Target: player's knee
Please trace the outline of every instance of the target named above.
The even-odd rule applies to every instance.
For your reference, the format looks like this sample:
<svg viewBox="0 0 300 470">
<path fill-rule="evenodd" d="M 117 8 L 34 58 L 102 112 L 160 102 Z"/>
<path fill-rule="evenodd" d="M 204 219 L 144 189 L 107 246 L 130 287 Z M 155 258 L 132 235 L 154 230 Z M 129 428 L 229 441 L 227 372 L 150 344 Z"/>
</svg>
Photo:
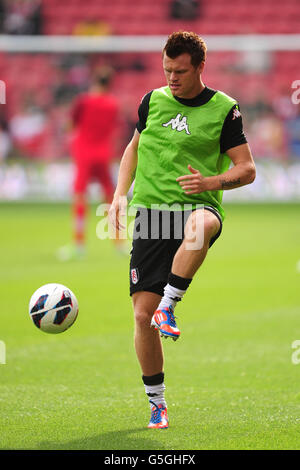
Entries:
<svg viewBox="0 0 300 470">
<path fill-rule="evenodd" d="M 145 327 L 149 328 L 149 327 L 153 313 L 148 312 L 146 309 L 138 308 L 140 309 L 135 310 L 134 314 L 135 320 L 136 325 L 141 328 L 145 328 Z"/>
<path fill-rule="evenodd" d="M 215 215 L 211 213 L 207 214 L 205 214 L 209 211 L 205 211 L 204 224 L 204 240 L 208 240 L 209 241 L 213 236 L 217 234 L 217 233 L 220 228 L 220 222 Z"/>
<path fill-rule="evenodd" d="M 191 213 L 189 218 L 185 227 L 185 231 L 184 244 L 187 250 L 191 245 L 193 250 L 200 250 L 203 248 L 205 240 L 205 219 L 203 210 L 198 210 Z"/>
<path fill-rule="evenodd" d="M 85 204 L 86 202 L 86 197 L 84 192 L 78 192 L 74 194 L 74 202 L 77 204 Z"/>
<path fill-rule="evenodd" d="M 191 215 L 186 225 L 185 230 L 185 237 L 184 242 L 185 246 L 191 247 L 191 249 L 199 251 L 208 249 L 211 238 L 217 233 L 220 227 L 220 223 L 216 216 L 212 213 L 208 211 L 204 210 L 195 210 Z"/>
</svg>

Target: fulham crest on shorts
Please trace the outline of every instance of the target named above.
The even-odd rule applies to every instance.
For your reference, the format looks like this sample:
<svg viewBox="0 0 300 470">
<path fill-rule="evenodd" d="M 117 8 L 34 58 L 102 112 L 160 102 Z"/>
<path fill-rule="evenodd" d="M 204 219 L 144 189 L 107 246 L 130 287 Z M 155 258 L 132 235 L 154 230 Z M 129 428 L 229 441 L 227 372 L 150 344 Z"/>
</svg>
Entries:
<svg viewBox="0 0 300 470">
<path fill-rule="evenodd" d="M 137 268 L 133 268 L 132 270 L 131 268 L 131 279 L 133 284 L 137 284 L 137 283 L 139 279 L 139 275 L 138 270 Z"/>
</svg>

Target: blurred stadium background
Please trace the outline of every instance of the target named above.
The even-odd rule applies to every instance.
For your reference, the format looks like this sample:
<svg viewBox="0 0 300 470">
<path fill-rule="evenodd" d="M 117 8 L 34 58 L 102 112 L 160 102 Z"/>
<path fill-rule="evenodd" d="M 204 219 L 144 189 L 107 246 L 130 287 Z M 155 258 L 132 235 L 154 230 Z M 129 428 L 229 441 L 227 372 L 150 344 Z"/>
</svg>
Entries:
<svg viewBox="0 0 300 470">
<path fill-rule="evenodd" d="M 300 200 L 300 116 L 299 93 L 291 86 L 300 76 L 300 6 L 298 0 L 286 0 L 284 8 L 279 0 L 212 0 L 140 0 L 136 3 L 126 0 L 90 0 L 84 3 L 77 0 L 0 0 L 0 79 L 6 84 L 6 104 L 0 104 L 0 200 L 69 200 L 72 181 L 72 169 L 69 150 L 71 136 L 68 130 L 68 123 L 71 101 L 78 93 L 88 88 L 91 72 L 101 64 L 112 65 L 116 71 L 112 90 L 121 101 L 122 119 L 120 129 L 117 162 L 132 133 L 137 119 L 137 107 L 145 92 L 164 83 L 160 51 L 168 34 L 179 29 L 193 30 L 203 36 L 208 45 L 208 57 L 203 79 L 207 85 L 224 91 L 239 101 L 244 119 L 244 127 L 258 167 L 258 175 L 254 185 L 225 193 L 226 200 Z"/>
<path fill-rule="evenodd" d="M 291 363 L 292 343 L 299 338 L 300 140 L 300 0 L 148 0 L 67 0 L 0 0 L 0 93 L 6 88 L 6 96 L 0 94 L 0 286 L 0 339 L 7 347 L 7 365 L 0 364 L 0 449 L 155 449 L 299 449 L 299 352 L 295 351 L 298 361 Z M 116 173 L 121 154 L 134 130 L 139 102 L 146 92 L 165 83 L 161 63 L 161 49 L 168 34 L 179 29 L 196 31 L 207 41 L 208 53 L 204 83 L 234 96 L 240 103 L 245 129 L 257 166 L 257 177 L 254 184 L 224 193 L 228 218 L 222 235 L 178 309 L 183 338 L 175 344 L 165 344 L 167 395 L 172 422 L 167 434 L 156 436 L 143 432 L 148 419 L 148 408 L 133 347 L 133 323 L 131 302 L 128 293 L 128 257 L 120 257 L 109 240 L 97 240 L 95 232 L 99 218 L 90 217 L 88 231 L 88 258 L 60 264 L 55 255 L 57 248 L 71 236 L 70 205 L 73 174 L 70 153 L 71 136 L 69 121 L 72 99 L 88 87 L 92 70 L 104 64 L 115 68 L 113 91 L 121 103 L 122 116 L 114 168 Z M 33 291 L 47 282 L 59 282 L 71 288 L 78 297 L 80 312 L 74 326 L 62 335 L 47 335 L 36 329 L 28 317 L 27 306 Z M 98 192 L 91 186 L 91 201 L 98 202 Z"/>
</svg>

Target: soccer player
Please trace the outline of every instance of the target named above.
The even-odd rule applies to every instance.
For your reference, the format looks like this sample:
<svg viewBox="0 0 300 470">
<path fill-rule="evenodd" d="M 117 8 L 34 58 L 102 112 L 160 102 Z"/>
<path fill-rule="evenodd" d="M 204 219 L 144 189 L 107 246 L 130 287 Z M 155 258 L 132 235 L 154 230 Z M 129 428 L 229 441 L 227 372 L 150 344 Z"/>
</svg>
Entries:
<svg viewBox="0 0 300 470">
<path fill-rule="evenodd" d="M 73 244 L 60 248 L 58 255 L 61 260 L 65 260 L 82 257 L 85 252 L 85 230 L 87 211 L 87 189 L 90 182 L 95 181 L 99 183 L 103 190 L 106 203 L 111 203 L 115 189 L 110 172 L 110 166 L 114 148 L 114 139 L 119 118 L 119 104 L 117 99 L 109 90 L 113 74 L 113 70 L 109 67 L 105 67 L 95 72 L 90 89 L 87 93 L 83 93 L 76 98 L 71 111 L 71 120 L 75 135 L 72 144 L 72 154 L 75 167 L 74 191 L 72 208 L 73 226 Z M 121 250 L 125 247 L 118 238 L 115 243 Z"/>
<path fill-rule="evenodd" d="M 135 347 L 151 409 L 150 428 L 168 428 L 167 406 L 164 395 L 164 357 L 160 336 L 178 339 L 180 332 L 173 313 L 177 302 L 182 299 L 196 273 L 202 264 L 209 248 L 221 234 L 224 211 L 222 205 L 222 190 L 228 190 L 252 183 L 255 178 L 255 167 L 249 146 L 243 131 L 241 114 L 237 101 L 222 92 L 207 87 L 202 80 L 206 57 L 206 46 L 202 38 L 191 32 L 176 32 L 170 35 L 163 50 L 163 65 L 167 86 L 153 90 L 145 95 L 139 107 L 139 118 L 133 138 L 125 150 L 120 166 L 117 186 L 109 214 L 111 222 L 118 228 L 122 228 L 121 215 L 126 209 L 126 196 L 134 178 L 135 182 L 132 205 L 138 208 L 130 264 L 130 292 L 133 302 L 135 321 Z M 174 232 L 178 230 L 178 210 L 172 210 L 175 204 L 184 211 L 182 219 L 182 235 L 180 239 Z M 166 214 L 171 235 L 164 237 Z M 186 214 L 184 210 L 186 205 L 193 206 Z M 151 221 L 159 219 L 159 226 Z"/>
</svg>

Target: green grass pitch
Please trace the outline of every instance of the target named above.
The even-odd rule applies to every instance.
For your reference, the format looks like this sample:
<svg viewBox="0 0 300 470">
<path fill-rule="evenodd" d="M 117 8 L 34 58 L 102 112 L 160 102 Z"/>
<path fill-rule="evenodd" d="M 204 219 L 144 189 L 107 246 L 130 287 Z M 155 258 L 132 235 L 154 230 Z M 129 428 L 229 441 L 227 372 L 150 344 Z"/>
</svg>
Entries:
<svg viewBox="0 0 300 470">
<path fill-rule="evenodd" d="M 194 450 L 201 449 L 300 449 L 300 366 L 292 363 L 292 342 L 300 338 L 300 273 L 295 269 L 300 256 L 300 205 L 228 205 L 223 234 L 210 251 L 206 260 L 176 312 L 182 335 L 176 343 L 170 340 L 165 343 L 166 396 L 171 426 L 167 431 L 147 429 L 149 410 L 133 345 L 133 318 L 130 298 L 128 294 L 128 259 L 118 256 L 109 240 L 102 241 L 96 238 L 96 208 L 92 206 L 89 213 L 88 244 L 88 258 L 80 262 L 58 263 L 54 254 L 58 247 L 70 240 L 70 211 L 68 205 L 1 204 L 0 261 L 0 339 L 6 344 L 6 364 L 0 364 L 0 449 Z M 46 335 L 34 326 L 28 315 L 28 303 L 33 291 L 47 282 L 64 283 L 75 292 L 79 302 L 79 315 L 75 324 L 67 331 L 59 335 Z"/>
</svg>

